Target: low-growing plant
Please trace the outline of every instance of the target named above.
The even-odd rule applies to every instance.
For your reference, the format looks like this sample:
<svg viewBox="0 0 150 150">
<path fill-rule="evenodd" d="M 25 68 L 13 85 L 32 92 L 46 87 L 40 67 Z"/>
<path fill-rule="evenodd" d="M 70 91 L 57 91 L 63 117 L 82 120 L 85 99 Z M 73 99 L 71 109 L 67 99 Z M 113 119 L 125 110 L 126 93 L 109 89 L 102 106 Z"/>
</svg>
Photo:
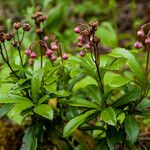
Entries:
<svg viewBox="0 0 150 150">
<path fill-rule="evenodd" d="M 72 96 L 71 100 L 65 102 L 70 106 L 75 107 L 80 110 L 79 114 L 71 119 L 64 128 L 63 135 L 65 137 L 69 136 L 71 133 L 75 134 L 76 130 L 85 131 L 91 135 L 95 140 L 95 146 L 93 146 L 93 149 L 125 149 L 125 148 L 132 149 L 136 148 L 136 146 L 141 144 L 138 138 L 140 131 L 138 124 L 138 117 L 149 117 L 149 112 L 148 107 L 150 106 L 150 102 L 148 98 L 149 94 L 150 84 L 149 66 L 150 40 L 150 28 L 149 24 L 144 24 L 141 28 L 137 33 L 138 37 L 138 41 L 134 45 L 135 48 L 139 49 L 143 46 L 145 50 L 147 58 L 146 59 L 146 66 L 142 67 L 136 59 L 134 55 L 135 52 L 139 52 L 134 49 L 129 51 L 123 48 L 116 48 L 109 52 L 104 54 L 100 43 L 100 38 L 96 36 L 96 32 L 98 27 L 98 23 L 94 21 L 90 21 L 89 25 L 83 24 L 80 25 L 74 29 L 75 33 L 79 34 L 77 46 L 82 48 L 80 55 L 84 58 L 76 58 L 76 56 L 72 56 L 71 60 L 81 65 L 77 66 L 71 71 L 71 75 L 75 78 L 82 76 L 82 80 L 76 83 L 74 87 L 75 96 Z"/>
<path fill-rule="evenodd" d="M 7 94 L 0 94 L 0 101 L 1 105 L 0 112 L 0 118 L 7 114 L 11 119 L 11 116 L 22 116 L 22 122 L 26 128 L 21 150 L 31 150 L 38 149 L 40 144 L 50 138 L 49 143 L 58 149 L 77 149 L 81 150 L 86 149 L 90 150 L 99 149 L 133 149 L 141 144 L 138 138 L 140 131 L 138 124 L 138 117 L 149 117 L 148 107 L 150 106 L 149 98 L 150 80 L 149 70 L 150 36 L 150 23 L 143 25 L 137 33 L 138 37 L 138 41 L 134 44 L 134 48 L 129 51 L 123 48 L 118 47 L 110 50 L 102 46 L 100 37 L 97 36 L 97 30 L 100 28 L 97 21 L 92 21 L 88 24 L 82 23 L 78 26 L 74 28 L 74 32 L 78 34 L 77 42 L 78 41 L 76 50 L 81 49 L 79 53 L 68 54 L 64 52 L 62 44 L 57 39 L 54 35 L 46 34 L 44 27 L 44 23 L 46 18 L 40 11 L 31 16 L 35 23 L 35 33 L 28 23 L 15 22 L 13 25 L 13 33 L 7 33 L 2 27 L 0 31 L 0 52 L 3 62 L 2 69 L 9 68 L 9 75 L 2 79 L 1 84 L 12 83 L 11 88 Z M 145 47 L 146 57 L 146 65 L 140 65 L 135 56 L 138 52 L 135 48 L 139 49 Z M 23 51 L 23 43 L 25 43 L 25 37 L 31 30 L 35 39 Z M 10 53 L 10 40 L 12 43 L 12 50 L 16 50 L 18 58 L 16 63 Z M 115 46 L 116 42 L 110 44 Z"/>
</svg>

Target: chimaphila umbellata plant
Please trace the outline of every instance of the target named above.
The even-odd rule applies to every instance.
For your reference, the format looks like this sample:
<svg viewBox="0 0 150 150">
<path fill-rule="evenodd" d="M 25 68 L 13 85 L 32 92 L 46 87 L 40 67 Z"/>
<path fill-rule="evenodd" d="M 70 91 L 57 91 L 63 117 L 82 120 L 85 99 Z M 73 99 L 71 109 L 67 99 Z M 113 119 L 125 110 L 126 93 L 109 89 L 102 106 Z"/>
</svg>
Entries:
<svg viewBox="0 0 150 150">
<path fill-rule="evenodd" d="M 47 133 L 50 138 L 50 142 L 59 149 L 73 149 L 77 148 L 82 149 L 120 149 L 127 148 L 132 149 L 141 144 L 138 138 L 140 131 L 136 118 L 138 116 L 148 117 L 150 112 L 146 111 L 150 104 L 148 98 L 150 85 L 148 64 L 149 66 L 149 42 L 147 42 L 149 38 L 149 24 L 142 26 L 140 32 L 138 30 L 138 43 L 136 42 L 134 46 L 137 48 L 146 47 L 147 57 L 146 62 L 146 67 L 142 68 L 136 59 L 134 55 L 135 50 L 128 50 L 121 48 L 116 48 L 108 53 L 104 52 L 102 47 L 100 38 L 96 36 L 96 32 L 99 27 L 97 21 L 91 21 L 88 25 L 84 23 L 74 28 L 74 32 L 78 34 L 77 43 L 78 49 L 83 49 L 76 55 L 69 55 L 63 52 L 62 46 L 57 39 L 46 34 L 42 23 L 46 21 L 46 18 L 40 11 L 31 16 L 35 23 L 35 29 L 37 38 L 23 50 L 23 44 L 25 35 L 29 33 L 31 26 L 27 23 L 23 23 L 17 22 L 13 24 L 13 34 L 5 33 L 2 29 L 0 34 L 1 48 L 1 54 L 3 61 L 9 66 L 10 73 L 3 82 L 11 82 L 13 85 L 8 94 L 0 94 L 0 102 L 2 103 L 1 112 L 1 117 L 11 111 L 15 111 L 15 115 L 20 115 L 29 121 L 24 120 L 27 127 L 23 141 L 22 150 L 31 149 L 38 149 L 38 144 L 45 140 L 43 135 Z M 16 64 L 10 56 L 7 48 L 11 39 L 13 47 L 17 50 L 19 58 L 19 64 Z M 64 126 L 63 137 L 62 134 L 62 129 Z M 18 34 L 22 31 L 22 34 Z"/>
<path fill-rule="evenodd" d="M 65 138 L 72 133 L 73 136 L 79 132 L 86 131 L 93 138 L 95 142 L 91 140 L 92 146 L 87 147 L 87 149 L 131 149 L 135 149 L 140 147 L 144 147 L 140 139 L 140 129 L 138 123 L 138 117 L 149 117 L 149 111 L 148 109 L 150 105 L 149 97 L 150 81 L 149 67 L 150 62 L 149 58 L 150 48 L 150 27 L 149 23 L 142 26 L 140 30 L 137 33 L 138 37 L 138 41 L 134 45 L 135 48 L 139 49 L 143 46 L 146 52 L 146 66 L 142 67 L 136 59 L 134 55 L 135 49 L 128 50 L 121 48 L 116 48 L 107 54 L 103 55 L 102 52 L 103 50 L 100 44 L 100 39 L 96 37 L 96 33 L 98 26 L 98 22 L 93 21 L 88 24 L 82 24 L 74 28 L 74 32 L 79 35 L 78 40 L 77 46 L 81 48 L 80 55 L 83 58 L 75 58 L 76 56 L 69 58 L 73 61 L 80 64 L 79 66 L 76 65 L 74 69 L 81 70 L 77 72 L 71 72 L 72 76 L 77 78 L 82 77 L 82 80 L 75 84 L 74 90 L 75 96 L 72 96 L 70 100 L 65 102 L 68 105 L 79 109 L 78 115 L 75 114 L 73 118 L 68 122 L 64 128 L 63 134 Z"/>
<path fill-rule="evenodd" d="M 22 117 L 22 121 L 26 127 L 25 134 L 23 138 L 21 150 L 30 150 L 37 149 L 39 144 L 43 142 L 44 144 L 44 136 L 47 135 L 51 140 L 51 144 L 63 149 L 67 148 L 68 150 L 67 142 L 61 139 L 61 131 L 63 123 L 60 112 L 61 106 L 58 105 L 57 99 L 60 97 L 62 98 L 70 95 L 70 93 L 64 90 L 65 69 L 63 66 L 64 61 L 68 59 L 68 54 L 64 53 L 62 49 L 59 41 L 54 36 L 51 40 L 50 36 L 46 35 L 42 24 L 47 18 L 40 12 L 36 12 L 31 18 L 35 20 L 35 31 L 37 32 L 31 31 L 32 35 L 36 37 L 34 41 L 26 47 L 24 47 L 25 39 L 25 35 L 30 34 L 31 26 L 27 23 L 15 22 L 13 25 L 13 33 L 7 33 L 1 26 L 0 37 L 0 51 L 1 57 L 3 61 L 3 66 L 7 65 L 9 69 L 8 75 L 1 79 L 3 84 L 12 83 L 11 88 L 7 94 L 0 94 L 1 111 L 0 117 L 2 117 L 9 112 L 10 117 L 20 116 Z M 10 50 L 16 50 L 19 57 L 19 62 L 17 63 L 15 62 L 15 58 L 11 57 Z M 59 140 L 59 143 L 54 142 Z"/>
</svg>

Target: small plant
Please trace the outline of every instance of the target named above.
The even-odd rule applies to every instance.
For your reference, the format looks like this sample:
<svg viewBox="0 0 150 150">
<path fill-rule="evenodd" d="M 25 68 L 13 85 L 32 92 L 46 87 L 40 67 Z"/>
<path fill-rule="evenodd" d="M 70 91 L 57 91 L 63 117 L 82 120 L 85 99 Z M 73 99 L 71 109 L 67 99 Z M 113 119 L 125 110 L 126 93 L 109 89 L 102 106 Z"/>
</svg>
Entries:
<svg viewBox="0 0 150 150">
<path fill-rule="evenodd" d="M 141 28 L 137 33 L 138 37 L 138 41 L 133 46 L 138 49 L 143 45 L 147 54 L 146 63 L 146 67 L 144 67 L 144 71 L 136 59 L 132 52 L 122 48 L 116 48 L 107 54 L 103 55 L 102 52 L 102 48 L 100 45 L 100 39 L 96 35 L 96 31 L 98 27 L 98 23 L 95 21 L 91 21 L 89 25 L 83 24 L 73 29 L 75 33 L 79 34 L 77 47 L 83 48 L 80 52 L 80 56 L 86 56 L 83 58 L 69 58 L 81 65 L 73 69 L 81 70 L 75 74 L 76 78 L 81 76 L 84 81 L 80 80 L 76 83 L 74 93 L 75 91 L 75 96 L 72 96 L 70 101 L 66 102 L 69 106 L 76 107 L 80 110 L 79 114 L 69 121 L 64 128 L 63 134 L 65 138 L 66 137 L 73 133 L 73 136 L 76 132 L 83 131 L 87 131 L 92 137 L 95 141 L 93 149 L 125 149 L 123 148 L 133 149 L 141 144 L 138 140 L 140 129 L 138 125 L 138 121 L 137 116 L 145 117 L 149 117 L 149 112 L 147 108 L 150 106 L 150 101 L 149 103 L 148 96 L 150 87 L 149 64 L 149 56 L 150 50 L 149 39 L 150 31 L 149 24 L 144 24 Z M 90 149 L 88 145 L 86 149 Z"/>
</svg>

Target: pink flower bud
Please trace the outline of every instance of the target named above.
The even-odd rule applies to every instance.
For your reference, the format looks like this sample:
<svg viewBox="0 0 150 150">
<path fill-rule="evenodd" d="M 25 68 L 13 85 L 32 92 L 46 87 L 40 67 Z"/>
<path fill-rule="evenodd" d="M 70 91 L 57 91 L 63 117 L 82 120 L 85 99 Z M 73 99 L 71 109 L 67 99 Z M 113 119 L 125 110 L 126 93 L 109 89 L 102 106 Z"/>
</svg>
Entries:
<svg viewBox="0 0 150 150">
<path fill-rule="evenodd" d="M 143 30 L 142 29 L 138 31 L 137 34 L 139 37 L 143 37 L 145 35 Z"/>
<path fill-rule="evenodd" d="M 67 60 L 68 58 L 68 56 L 65 52 L 62 57 L 63 60 Z"/>
<path fill-rule="evenodd" d="M 53 50 L 47 49 L 46 54 L 47 56 L 51 56 L 53 52 L 51 51 Z"/>
<path fill-rule="evenodd" d="M 85 52 L 84 51 L 80 51 L 80 56 L 83 57 L 85 56 Z"/>
<path fill-rule="evenodd" d="M 51 49 L 54 51 L 58 50 L 58 46 L 57 46 L 56 42 L 52 42 L 54 43 L 51 43 Z"/>
<path fill-rule="evenodd" d="M 46 43 L 49 39 L 50 38 L 46 35 L 45 37 L 44 35 L 44 41 L 46 41 Z"/>
<path fill-rule="evenodd" d="M 53 62 L 57 60 L 57 57 L 53 54 L 52 53 L 50 60 Z"/>
<path fill-rule="evenodd" d="M 34 52 L 32 52 L 30 56 L 32 57 L 30 58 L 34 58 L 32 59 L 36 58 L 36 53 Z"/>
<path fill-rule="evenodd" d="M 75 33 L 79 34 L 81 32 L 79 27 L 75 27 L 74 30 Z"/>
<path fill-rule="evenodd" d="M 84 37 L 80 36 L 77 38 L 79 42 L 82 42 L 83 38 Z"/>
<path fill-rule="evenodd" d="M 31 55 L 31 51 L 28 47 L 25 51 L 25 53 L 28 57 L 29 56 Z"/>
<path fill-rule="evenodd" d="M 91 48 L 90 43 L 89 41 L 86 45 L 86 49 L 90 50 Z"/>
<path fill-rule="evenodd" d="M 81 42 L 77 43 L 77 45 L 78 47 L 82 47 L 84 45 L 82 44 L 84 43 Z"/>
<path fill-rule="evenodd" d="M 135 48 L 138 49 L 142 48 L 142 43 L 138 41 L 136 41 L 134 45 Z"/>
<path fill-rule="evenodd" d="M 150 44 L 150 37 L 147 37 L 145 40 L 145 44 Z"/>
</svg>

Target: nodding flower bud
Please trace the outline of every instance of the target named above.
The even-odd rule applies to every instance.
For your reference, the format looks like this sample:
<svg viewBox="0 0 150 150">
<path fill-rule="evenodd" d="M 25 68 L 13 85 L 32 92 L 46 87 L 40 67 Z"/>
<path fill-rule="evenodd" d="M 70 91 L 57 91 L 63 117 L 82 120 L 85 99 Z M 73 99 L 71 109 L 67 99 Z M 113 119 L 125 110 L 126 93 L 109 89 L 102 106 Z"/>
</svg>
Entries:
<svg viewBox="0 0 150 150">
<path fill-rule="evenodd" d="M 8 33 L 7 32 L 4 36 L 5 40 L 10 41 L 12 38 L 12 34 Z"/>
<path fill-rule="evenodd" d="M 46 41 L 46 43 L 49 39 L 49 36 L 45 35 L 44 37 L 44 41 Z"/>
<path fill-rule="evenodd" d="M 81 41 L 78 43 L 77 44 L 78 47 L 82 47 L 83 45 L 83 43 Z"/>
<path fill-rule="evenodd" d="M 96 21 L 90 21 L 89 24 L 90 27 L 97 27 L 98 26 L 98 22 Z"/>
<path fill-rule="evenodd" d="M 137 34 L 139 37 L 143 37 L 145 35 L 143 30 L 142 29 L 138 31 Z"/>
<path fill-rule="evenodd" d="M 4 33 L 0 33 L 0 42 L 4 42 L 5 40 L 4 36 L 6 35 Z"/>
<path fill-rule="evenodd" d="M 85 56 L 85 52 L 84 51 L 80 51 L 80 56 L 83 57 Z"/>
<path fill-rule="evenodd" d="M 35 59 L 37 55 L 36 54 L 35 52 L 32 52 L 30 56 L 31 58 Z"/>
<path fill-rule="evenodd" d="M 27 56 L 31 56 L 31 51 L 28 47 L 25 51 L 25 53 Z"/>
<path fill-rule="evenodd" d="M 81 36 L 80 36 L 77 38 L 79 42 L 82 42 L 83 38 L 82 34 Z"/>
<path fill-rule="evenodd" d="M 42 22 L 44 22 L 47 18 L 47 17 L 43 15 L 39 17 L 39 21 Z"/>
<path fill-rule="evenodd" d="M 90 43 L 89 41 L 86 45 L 86 49 L 89 50 L 91 49 Z"/>
<path fill-rule="evenodd" d="M 68 56 L 65 52 L 62 57 L 63 60 L 67 60 L 68 58 Z"/>
<path fill-rule="evenodd" d="M 150 44 L 150 37 L 147 37 L 145 40 L 145 44 Z"/>
<path fill-rule="evenodd" d="M 57 57 L 53 54 L 52 53 L 50 60 L 53 62 L 57 60 Z"/>
<path fill-rule="evenodd" d="M 138 41 L 137 40 L 134 44 L 134 48 L 138 49 L 142 48 L 142 43 Z"/>
<path fill-rule="evenodd" d="M 81 32 L 79 27 L 75 27 L 74 30 L 75 33 L 79 34 Z"/>
<path fill-rule="evenodd" d="M 39 28 L 37 28 L 36 31 L 37 34 L 41 34 L 45 31 L 43 29 Z"/>
<path fill-rule="evenodd" d="M 58 46 L 57 46 L 56 42 L 52 42 L 51 45 L 51 49 L 54 51 L 58 50 Z"/>
<path fill-rule="evenodd" d="M 31 27 L 28 23 L 24 23 L 22 26 L 23 30 L 27 32 L 29 31 Z"/>
<path fill-rule="evenodd" d="M 13 24 L 13 28 L 17 30 L 21 27 L 21 23 L 19 22 L 17 22 Z"/>
<path fill-rule="evenodd" d="M 53 54 L 52 50 L 48 49 L 46 51 L 46 57 L 48 58 Z"/>
</svg>

